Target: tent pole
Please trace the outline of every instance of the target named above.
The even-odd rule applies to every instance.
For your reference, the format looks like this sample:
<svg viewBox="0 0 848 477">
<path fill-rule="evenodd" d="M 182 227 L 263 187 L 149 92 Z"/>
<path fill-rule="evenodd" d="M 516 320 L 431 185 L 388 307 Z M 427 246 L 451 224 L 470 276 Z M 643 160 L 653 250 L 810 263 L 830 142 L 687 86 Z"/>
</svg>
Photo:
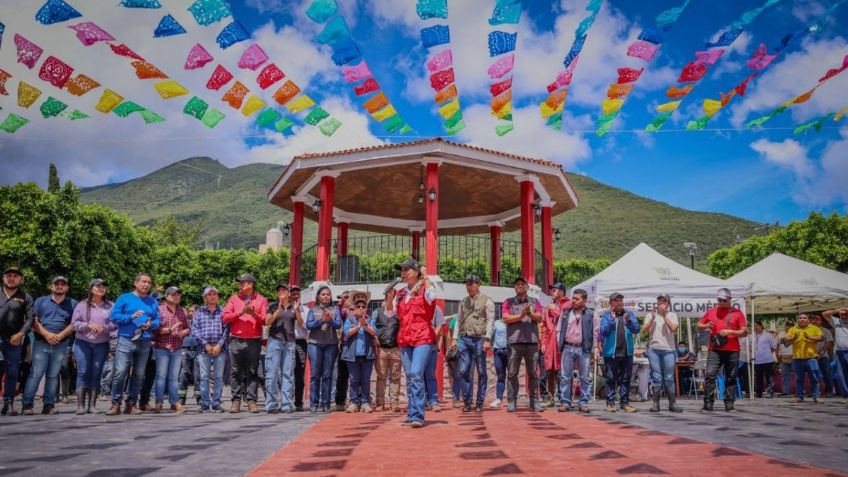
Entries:
<svg viewBox="0 0 848 477">
<path fill-rule="evenodd" d="M 751 302 L 751 310 L 752 314 L 750 338 L 747 340 L 749 345 L 749 354 L 748 358 L 749 360 L 748 369 L 749 391 L 749 400 L 754 400 L 754 375 L 755 355 L 754 357 L 755 349 L 755 335 L 754 331 L 755 317 L 755 301 L 752 297 Z"/>
</svg>

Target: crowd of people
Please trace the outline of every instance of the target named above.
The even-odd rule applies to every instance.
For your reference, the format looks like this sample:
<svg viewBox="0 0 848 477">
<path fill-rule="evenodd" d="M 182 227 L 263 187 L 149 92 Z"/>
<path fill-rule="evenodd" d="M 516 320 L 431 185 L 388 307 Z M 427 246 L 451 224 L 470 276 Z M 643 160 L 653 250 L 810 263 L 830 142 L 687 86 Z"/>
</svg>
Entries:
<svg viewBox="0 0 848 477">
<path fill-rule="evenodd" d="M 465 281 L 467 296 L 460 301 L 456 315 L 447 320 L 424 268 L 413 258 L 397 265 L 401 279 L 387 289 L 375 309 L 369 292 L 351 290 L 334 298 L 330 287 L 322 286 L 307 304 L 298 286 L 279 284 L 271 301 L 259 294 L 252 274 L 238 276 L 238 291 L 223 303 L 216 287 L 205 287 L 200 306 L 183 307 L 181 289 L 171 285 L 159 296 L 148 273 L 137 274 L 133 289 L 110 302 L 105 281 L 93 279 L 80 302 L 70 297 L 67 277 L 54 277 L 48 295 L 34 299 L 22 291 L 23 272 L 14 266 L 4 270 L 0 301 L 0 352 L 2 356 L 3 415 L 34 414 L 34 400 L 41 387 L 42 414 L 55 414 L 60 376 L 70 361 L 76 365 L 76 380 L 66 388 L 76 393 L 77 414 L 94 413 L 101 392 L 112 401 L 105 415 L 163 413 L 166 394 L 171 412 L 184 413 L 190 384 L 201 412 L 226 412 L 222 399 L 225 384 L 231 387 L 230 413 L 259 412 L 259 390 L 263 390 L 266 413 L 328 412 L 333 409 L 351 412 L 401 412 L 401 382 L 405 380 L 406 426 L 423 427 L 426 411 L 441 412 L 437 368 L 440 351 L 444 351 L 454 407 L 466 412 L 482 412 L 489 392 L 488 356 L 493 357 L 496 383 L 490 407 L 517 411 L 522 363 L 530 411 L 542 412 L 546 407 L 588 413 L 594 385 L 603 381 L 607 412 L 636 412 L 630 393 L 633 372 L 638 375 L 640 400 L 651 394 L 650 412 L 660 412 L 663 393 L 670 412 L 683 412 L 677 402 L 678 388 L 689 389 L 691 366 L 681 367 L 677 383 L 675 370 L 680 363 L 694 363 L 699 357 L 675 338 L 680 322 L 666 294 L 657 297 L 656 307 L 640 322 L 633 310 L 626 309 L 620 292 L 609 295 L 609 309 L 598 314 L 590 307 L 586 290 L 573 289 L 570 300 L 563 284 L 551 284 L 549 305 L 529 295 L 529 283 L 519 276 L 514 283 L 515 296 L 503 301 L 499 314 L 494 300 L 481 292 L 481 278 L 470 274 Z M 776 369 L 781 369 L 783 394 L 790 392 L 790 374 L 795 374 L 795 402 L 822 400 L 820 384 L 848 398 L 848 309 L 829 310 L 819 315 L 801 314 L 777 337 L 756 322 L 754 336 L 749 337 L 745 314 L 731 306 L 731 292 L 718 289 L 717 302 L 696 324 L 709 339 L 705 359 L 703 412 L 712 412 L 716 397 L 723 399 L 725 412 L 734 410 L 738 372 L 745 366 L 746 339 L 753 339 L 755 396 L 774 397 Z M 309 369 L 308 403 L 303 403 L 307 362 Z M 603 373 L 592 379 L 592 367 L 602 362 Z M 717 397 L 716 384 L 722 376 L 725 394 Z M 20 412 L 14 407 L 19 388 L 23 388 Z M 376 371 L 376 392 L 371 392 L 372 374 Z"/>
</svg>

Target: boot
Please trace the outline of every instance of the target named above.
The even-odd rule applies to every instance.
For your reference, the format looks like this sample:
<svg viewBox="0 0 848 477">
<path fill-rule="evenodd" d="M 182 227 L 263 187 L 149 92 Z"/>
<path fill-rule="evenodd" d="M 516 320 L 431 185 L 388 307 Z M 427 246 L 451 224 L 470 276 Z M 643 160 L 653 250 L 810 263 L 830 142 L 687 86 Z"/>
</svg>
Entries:
<svg viewBox="0 0 848 477">
<path fill-rule="evenodd" d="M 649 411 L 649 412 L 656 413 L 660 412 L 660 402 L 661 394 L 659 390 L 655 390 L 652 397 L 653 399 L 653 404 Z M 669 399 L 671 400 L 671 395 L 669 395 Z"/>
<path fill-rule="evenodd" d="M 99 388 L 88 388 L 88 396 L 86 412 L 90 414 L 96 414 L 97 412 L 96 407 L 96 403 L 99 396 Z"/>
<path fill-rule="evenodd" d="M 121 407 L 120 403 L 113 403 L 110 408 L 106 413 L 107 416 L 112 416 L 117 415 L 121 413 Z"/>
<path fill-rule="evenodd" d="M 673 391 L 668 393 L 668 411 L 675 413 L 681 413 L 683 412 L 682 408 L 678 407 L 676 403 L 676 395 Z"/>
<path fill-rule="evenodd" d="M 77 409 L 74 415 L 85 415 L 85 401 L 88 389 L 83 387 L 81 387 L 76 390 L 77 404 Z"/>
</svg>

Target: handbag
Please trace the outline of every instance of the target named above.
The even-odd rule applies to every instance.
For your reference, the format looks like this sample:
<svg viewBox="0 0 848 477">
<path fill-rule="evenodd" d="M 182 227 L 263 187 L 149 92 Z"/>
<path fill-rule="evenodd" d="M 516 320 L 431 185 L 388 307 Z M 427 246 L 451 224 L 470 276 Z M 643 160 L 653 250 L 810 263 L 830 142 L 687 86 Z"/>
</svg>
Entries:
<svg viewBox="0 0 848 477">
<path fill-rule="evenodd" d="M 710 341 L 714 348 L 720 348 L 726 345 L 728 341 L 728 336 L 722 336 L 717 334 L 710 337 Z M 732 309 L 728 314 L 726 318 L 725 325 L 725 329 L 729 328 L 731 320 L 731 316 L 733 311 Z"/>
</svg>

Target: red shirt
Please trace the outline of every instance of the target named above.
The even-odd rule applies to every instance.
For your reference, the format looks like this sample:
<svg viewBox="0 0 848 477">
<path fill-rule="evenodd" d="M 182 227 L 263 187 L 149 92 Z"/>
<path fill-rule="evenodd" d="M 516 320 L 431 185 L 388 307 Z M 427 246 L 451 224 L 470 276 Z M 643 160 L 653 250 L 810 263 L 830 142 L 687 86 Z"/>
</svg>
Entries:
<svg viewBox="0 0 848 477">
<path fill-rule="evenodd" d="M 711 337 L 716 335 L 725 328 L 733 330 L 743 330 L 747 327 L 745 315 L 741 311 L 733 309 L 722 309 L 715 307 L 707 311 L 698 324 L 705 324 L 712 322 L 714 326 L 711 331 Z M 728 339 L 726 344 L 720 348 L 715 348 L 711 339 L 709 347 L 710 350 L 723 351 L 740 351 L 740 345 L 738 337 L 734 336 L 727 336 Z M 729 326 L 726 326 L 728 313 L 732 313 L 730 319 Z"/>
<path fill-rule="evenodd" d="M 234 295 L 230 297 L 224 309 L 222 319 L 225 324 L 230 325 L 230 332 L 233 337 L 244 339 L 262 339 L 262 328 L 264 324 L 268 302 L 266 298 L 259 294 L 255 294 L 249 299 L 254 311 L 255 317 L 248 314 L 243 314 L 242 312 L 249 297 L 238 295 Z"/>
</svg>

